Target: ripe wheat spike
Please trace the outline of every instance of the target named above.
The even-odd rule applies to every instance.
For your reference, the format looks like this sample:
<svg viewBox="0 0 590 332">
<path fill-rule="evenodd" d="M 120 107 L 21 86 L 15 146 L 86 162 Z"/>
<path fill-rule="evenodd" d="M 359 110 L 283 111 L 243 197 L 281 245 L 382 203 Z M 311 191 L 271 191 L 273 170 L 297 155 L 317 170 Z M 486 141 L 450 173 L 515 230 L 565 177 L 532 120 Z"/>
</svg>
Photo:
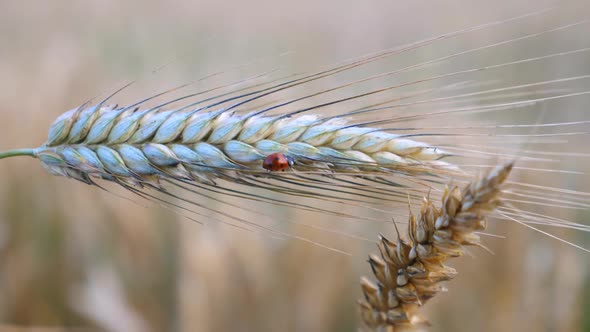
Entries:
<svg viewBox="0 0 590 332">
<path fill-rule="evenodd" d="M 407 238 L 403 239 L 398 235 L 397 241 L 393 242 L 381 235 L 378 242 L 380 256 L 370 254 L 369 263 L 374 275 L 378 281 L 377 285 L 365 277 L 360 280 L 365 299 L 359 302 L 362 320 L 366 326 L 377 331 L 393 331 L 409 330 L 427 323 L 418 315 L 418 309 L 439 292 L 446 289 L 439 283 L 452 279 L 458 272 L 443 264 L 450 258 L 461 256 L 465 253 L 465 246 L 481 246 L 480 237 L 475 233 L 486 228 L 486 216 L 501 204 L 502 186 L 514 165 L 511 163 L 497 167 L 479 179 L 469 184 L 462 190 L 455 186 L 445 188 L 439 208 L 430 198 L 424 197 L 418 218 L 410 212 Z"/>
</svg>

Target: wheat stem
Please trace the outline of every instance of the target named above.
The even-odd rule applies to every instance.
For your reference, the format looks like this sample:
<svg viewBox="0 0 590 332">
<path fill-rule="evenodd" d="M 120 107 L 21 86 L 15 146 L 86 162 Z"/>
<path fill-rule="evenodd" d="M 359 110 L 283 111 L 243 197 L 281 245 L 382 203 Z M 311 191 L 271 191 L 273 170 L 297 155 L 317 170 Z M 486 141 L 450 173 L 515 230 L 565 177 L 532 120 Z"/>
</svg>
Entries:
<svg viewBox="0 0 590 332">
<path fill-rule="evenodd" d="M 23 149 L 17 149 L 0 152 L 0 159 L 12 157 L 17 156 L 29 156 L 34 157 L 35 155 L 35 149 L 29 148 L 25 148 Z"/>
</svg>

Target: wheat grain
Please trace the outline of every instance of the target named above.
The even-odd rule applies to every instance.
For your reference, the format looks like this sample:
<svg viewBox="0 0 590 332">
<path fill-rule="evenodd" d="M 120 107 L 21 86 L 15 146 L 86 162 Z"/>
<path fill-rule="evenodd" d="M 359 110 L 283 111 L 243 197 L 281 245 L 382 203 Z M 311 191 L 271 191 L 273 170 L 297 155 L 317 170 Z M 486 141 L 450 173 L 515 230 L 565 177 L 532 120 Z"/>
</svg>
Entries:
<svg viewBox="0 0 590 332">
<path fill-rule="evenodd" d="M 481 246 L 480 239 L 476 232 L 486 228 L 485 216 L 496 208 L 500 203 L 501 187 L 514 165 L 511 163 L 495 168 L 480 179 L 471 183 L 462 191 L 458 187 L 446 188 L 439 209 L 435 206 L 431 199 L 424 197 L 418 219 L 410 211 L 408 239 L 401 239 L 398 232 L 397 242 L 392 242 L 380 235 L 378 245 L 381 256 L 370 255 L 369 262 L 378 285 L 366 278 L 360 280 L 365 299 L 359 302 L 362 320 L 370 328 L 381 331 L 411 330 L 426 323 L 416 312 L 428 300 L 444 289 L 439 283 L 453 278 L 457 274 L 454 269 L 444 265 L 449 258 L 461 256 L 464 252 L 464 246 L 472 245 Z"/>
</svg>

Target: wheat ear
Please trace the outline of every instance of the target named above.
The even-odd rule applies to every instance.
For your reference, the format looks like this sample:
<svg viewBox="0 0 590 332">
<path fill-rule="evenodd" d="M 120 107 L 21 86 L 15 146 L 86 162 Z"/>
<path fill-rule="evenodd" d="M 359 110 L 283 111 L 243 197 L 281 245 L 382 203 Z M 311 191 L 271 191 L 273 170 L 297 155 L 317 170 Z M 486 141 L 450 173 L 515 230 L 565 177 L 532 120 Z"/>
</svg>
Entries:
<svg viewBox="0 0 590 332">
<path fill-rule="evenodd" d="M 92 176 L 125 184 L 141 185 L 146 184 L 157 185 L 160 177 L 193 181 L 211 181 L 215 178 L 235 172 L 252 173 L 265 172 L 261 163 L 267 155 L 278 152 L 286 154 L 295 160 L 294 168 L 298 170 L 375 173 L 384 172 L 426 173 L 447 164 L 439 160 L 447 154 L 443 151 L 423 143 L 403 138 L 377 129 L 345 124 L 341 119 L 323 120 L 315 116 L 306 115 L 297 117 L 275 116 L 240 115 L 223 110 L 186 109 L 164 110 L 156 108 L 142 110 L 135 107 L 110 107 L 99 105 L 78 108 L 62 114 L 51 126 L 47 142 L 38 148 L 9 151 L 1 154 L 0 158 L 18 155 L 27 155 L 39 158 L 46 169 L 52 174 L 69 177 L 93 185 Z"/>
<path fill-rule="evenodd" d="M 446 188 L 442 198 L 442 206 L 438 209 L 429 198 L 424 198 L 418 219 L 410 212 L 408 231 L 408 239 L 404 240 L 398 235 L 398 242 L 392 242 L 381 235 L 378 244 L 380 256 L 370 254 L 369 261 L 374 275 L 378 281 L 376 284 L 363 276 L 361 284 L 365 299 L 359 302 L 362 322 L 375 331 L 388 331 L 411 330 L 426 323 L 416 312 L 425 302 L 444 289 L 439 283 L 452 279 L 457 273 L 455 269 L 444 265 L 445 260 L 465 254 L 465 246 L 472 245 L 480 246 L 480 238 L 475 232 L 486 228 L 486 214 L 494 210 L 500 203 L 501 186 L 511 171 L 513 163 L 502 166 L 498 166 L 481 178 L 471 183 L 462 191 L 458 187 Z"/>
</svg>

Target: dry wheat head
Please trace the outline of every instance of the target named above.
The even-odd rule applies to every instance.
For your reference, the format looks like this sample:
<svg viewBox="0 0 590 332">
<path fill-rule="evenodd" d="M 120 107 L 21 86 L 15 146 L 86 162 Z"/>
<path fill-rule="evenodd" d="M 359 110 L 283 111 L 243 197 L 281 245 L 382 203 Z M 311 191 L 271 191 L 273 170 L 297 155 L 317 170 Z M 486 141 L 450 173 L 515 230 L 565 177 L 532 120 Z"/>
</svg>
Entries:
<svg viewBox="0 0 590 332">
<path fill-rule="evenodd" d="M 359 302 L 362 320 L 370 329 L 391 331 L 409 330 L 426 323 L 418 314 L 418 308 L 439 292 L 445 290 L 439 283 L 452 279 L 456 274 L 456 270 L 443 264 L 447 259 L 463 255 L 467 245 L 481 246 L 480 237 L 474 232 L 486 229 L 486 215 L 495 209 L 500 203 L 501 186 L 509 175 L 514 164 L 510 163 L 495 168 L 480 179 L 471 183 L 462 191 L 457 187 L 447 187 L 443 195 L 440 208 L 436 206 L 430 199 L 425 197 L 419 214 L 417 218 L 410 212 L 407 240 L 399 237 L 396 242 L 390 241 L 383 236 L 379 238 L 378 244 L 380 256 L 370 254 L 369 263 L 378 282 L 377 285 L 365 277 L 360 280 L 365 299 Z"/>
</svg>

